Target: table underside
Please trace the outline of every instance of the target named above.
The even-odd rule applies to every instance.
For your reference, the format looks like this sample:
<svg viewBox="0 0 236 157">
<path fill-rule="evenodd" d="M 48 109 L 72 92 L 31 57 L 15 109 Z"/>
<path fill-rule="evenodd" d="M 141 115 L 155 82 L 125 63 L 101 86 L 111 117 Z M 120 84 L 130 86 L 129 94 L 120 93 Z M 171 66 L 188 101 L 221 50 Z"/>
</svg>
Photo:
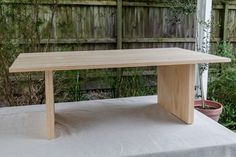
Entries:
<svg viewBox="0 0 236 157">
<path fill-rule="evenodd" d="M 188 65 L 179 65 L 163 66 L 157 67 L 158 75 L 157 81 L 158 89 L 158 103 L 164 108 L 168 111 L 187 124 L 192 124 L 194 119 L 194 96 L 195 74 L 195 64 L 190 64 Z M 53 85 L 53 71 L 45 71 L 45 83 L 46 105 L 47 124 L 48 134 L 48 139 L 52 139 L 55 138 L 55 111 Z"/>
</svg>

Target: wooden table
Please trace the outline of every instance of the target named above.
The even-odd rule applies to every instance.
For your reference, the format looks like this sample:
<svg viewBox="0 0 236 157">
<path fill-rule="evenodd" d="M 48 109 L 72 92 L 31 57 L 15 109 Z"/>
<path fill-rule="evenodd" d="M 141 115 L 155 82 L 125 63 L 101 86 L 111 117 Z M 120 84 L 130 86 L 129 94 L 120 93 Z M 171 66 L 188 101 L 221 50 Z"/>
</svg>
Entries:
<svg viewBox="0 0 236 157">
<path fill-rule="evenodd" d="M 155 48 L 153 49 L 138 49 L 116 50 L 81 51 L 79 52 L 62 52 L 40 53 L 24 53 L 19 55 L 9 70 L 11 72 L 32 72 L 41 71 L 45 72 L 45 83 L 46 105 L 48 136 L 49 139 L 55 138 L 55 109 L 54 102 L 53 79 L 53 71 L 64 70 L 93 69 L 112 68 L 135 67 L 158 66 L 157 71 L 158 69 L 158 103 L 171 113 L 186 123 L 189 124 L 193 123 L 194 113 L 193 115 L 194 107 L 194 98 L 195 92 L 194 88 L 195 84 L 195 65 L 201 63 L 230 62 L 230 59 L 222 57 L 192 51 L 178 48 Z"/>
</svg>

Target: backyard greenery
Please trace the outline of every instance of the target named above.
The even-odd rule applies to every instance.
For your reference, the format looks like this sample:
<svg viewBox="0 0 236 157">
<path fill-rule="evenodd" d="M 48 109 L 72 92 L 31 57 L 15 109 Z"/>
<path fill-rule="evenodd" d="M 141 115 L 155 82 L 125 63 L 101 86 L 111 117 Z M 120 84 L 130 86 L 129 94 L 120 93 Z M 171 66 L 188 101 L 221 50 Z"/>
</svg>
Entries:
<svg viewBox="0 0 236 157">
<path fill-rule="evenodd" d="M 210 74 L 208 94 L 209 99 L 214 100 L 220 102 L 224 105 L 223 113 L 221 116 L 220 122 L 227 127 L 234 130 L 236 129 L 236 106 L 235 108 L 236 100 L 236 63 L 235 52 L 235 48 L 233 48 L 231 44 L 225 41 L 223 41 L 218 44 L 218 50 L 216 53 L 217 55 L 231 58 L 232 62 L 231 63 L 223 64 L 218 64 L 210 66 Z"/>
</svg>

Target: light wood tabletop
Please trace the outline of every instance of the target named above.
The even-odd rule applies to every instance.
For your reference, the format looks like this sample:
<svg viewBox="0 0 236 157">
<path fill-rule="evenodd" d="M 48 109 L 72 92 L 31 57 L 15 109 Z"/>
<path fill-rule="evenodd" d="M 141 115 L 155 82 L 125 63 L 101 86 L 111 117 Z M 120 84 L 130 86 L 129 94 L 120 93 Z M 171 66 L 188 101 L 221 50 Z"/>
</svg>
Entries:
<svg viewBox="0 0 236 157">
<path fill-rule="evenodd" d="M 152 49 L 137 49 L 115 50 L 108 50 L 86 51 L 64 52 L 36 53 L 23 53 L 19 55 L 9 70 L 11 72 L 32 72 L 36 71 L 57 70 L 89 69 L 111 68 L 132 67 L 152 66 L 171 65 L 192 64 L 205 63 L 230 62 L 230 59 L 213 55 L 201 53 L 189 50 L 178 48 L 154 48 Z"/>
<path fill-rule="evenodd" d="M 20 54 L 12 65 L 9 70 L 11 72 L 30 72 L 43 71 L 45 74 L 45 84 L 46 106 L 46 110 L 48 134 L 48 139 L 52 139 L 55 138 L 55 114 L 53 78 L 53 72 L 59 70 L 99 69 L 104 68 L 140 67 L 151 66 L 156 66 L 158 75 L 157 81 L 158 95 L 158 104 L 159 104 L 168 111 L 183 121 L 188 124 L 192 124 L 194 119 L 194 115 L 195 75 L 195 65 L 199 63 L 207 63 L 230 62 L 230 58 L 221 57 L 178 48 L 154 48 L 150 49 L 105 50 L 89 51 L 65 52 L 30 53 Z"/>
</svg>

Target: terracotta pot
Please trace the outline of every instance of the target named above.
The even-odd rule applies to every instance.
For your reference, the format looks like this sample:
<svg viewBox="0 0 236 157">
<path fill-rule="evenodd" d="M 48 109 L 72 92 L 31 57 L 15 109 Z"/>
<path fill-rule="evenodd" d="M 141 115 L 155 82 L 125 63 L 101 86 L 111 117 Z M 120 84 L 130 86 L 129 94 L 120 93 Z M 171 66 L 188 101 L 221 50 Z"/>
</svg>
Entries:
<svg viewBox="0 0 236 157">
<path fill-rule="evenodd" d="M 207 100 L 204 101 L 207 106 L 211 107 L 210 109 L 206 109 L 198 108 L 198 107 L 202 106 L 202 101 L 200 100 L 196 100 L 195 103 L 195 108 L 202 113 L 214 120 L 218 122 L 218 121 L 220 117 L 221 112 L 222 114 L 223 105 L 221 103 L 213 101 Z"/>
</svg>

